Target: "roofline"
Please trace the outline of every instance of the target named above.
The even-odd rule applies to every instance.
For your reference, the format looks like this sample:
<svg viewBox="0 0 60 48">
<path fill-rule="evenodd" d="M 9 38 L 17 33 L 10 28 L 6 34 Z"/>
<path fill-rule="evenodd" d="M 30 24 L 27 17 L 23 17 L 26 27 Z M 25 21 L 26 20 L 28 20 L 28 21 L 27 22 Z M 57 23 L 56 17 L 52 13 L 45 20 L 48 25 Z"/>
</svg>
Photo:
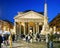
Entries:
<svg viewBox="0 0 60 48">
<path fill-rule="evenodd" d="M 49 24 L 53 22 L 60 14 L 59 12 L 49 23 Z"/>
</svg>

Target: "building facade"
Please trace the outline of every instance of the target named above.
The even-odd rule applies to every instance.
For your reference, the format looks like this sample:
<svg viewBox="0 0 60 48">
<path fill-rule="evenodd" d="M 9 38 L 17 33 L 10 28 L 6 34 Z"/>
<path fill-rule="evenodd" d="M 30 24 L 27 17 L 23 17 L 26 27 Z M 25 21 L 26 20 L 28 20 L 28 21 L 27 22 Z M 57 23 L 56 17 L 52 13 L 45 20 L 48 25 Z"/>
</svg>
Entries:
<svg viewBox="0 0 60 48">
<path fill-rule="evenodd" d="M 60 14 L 59 14 L 49 23 L 50 27 L 54 28 L 53 27 L 55 26 L 56 30 L 56 32 L 60 32 Z"/>
<path fill-rule="evenodd" d="M 17 25 L 16 24 L 17 29 L 17 33 L 20 34 L 27 34 L 31 32 L 36 33 L 36 32 L 40 32 L 41 30 L 40 29 L 42 29 L 43 23 L 44 18 L 43 15 L 40 14 L 33 11 L 30 11 L 26 13 L 21 12 L 23 13 L 17 13 L 19 14 L 15 17 L 15 21 Z M 40 27 L 41 27 L 42 28 L 40 28 Z"/>
<path fill-rule="evenodd" d="M 47 14 L 47 5 L 46 0 L 45 0 L 44 9 L 44 13 L 43 14 L 45 15 L 42 15 L 42 14 L 31 10 L 26 12 L 18 12 L 18 16 L 17 14 L 14 18 L 14 21 L 15 19 L 14 24 L 15 28 L 14 28 L 17 35 L 22 34 L 35 33 L 40 33 L 46 35 L 49 31 L 48 19 Z"/>
<path fill-rule="evenodd" d="M 5 31 L 10 31 L 10 29 L 13 29 L 13 24 L 12 26 L 11 22 L 6 21 L 2 20 L 0 20 L 0 30 Z"/>
<path fill-rule="evenodd" d="M 20 13 L 18 13 L 18 15 L 14 17 L 14 20 L 15 20 L 14 24 L 16 29 L 15 30 L 16 30 L 16 34 L 25 34 L 25 35 L 29 33 L 41 33 L 41 31 L 43 31 L 44 29 L 46 29 L 46 28 L 49 29 L 46 27 L 46 24 L 45 24 L 47 21 L 43 21 L 46 20 L 48 18 L 44 17 L 44 15 L 41 14 L 33 11 L 28 11 L 28 12 L 20 12 Z M 45 31 L 44 33 L 46 33 Z M 45 24 L 45 27 L 44 24 Z M 45 23 L 44 22 L 45 22 Z M 44 27 L 43 26 L 44 26 Z"/>
</svg>

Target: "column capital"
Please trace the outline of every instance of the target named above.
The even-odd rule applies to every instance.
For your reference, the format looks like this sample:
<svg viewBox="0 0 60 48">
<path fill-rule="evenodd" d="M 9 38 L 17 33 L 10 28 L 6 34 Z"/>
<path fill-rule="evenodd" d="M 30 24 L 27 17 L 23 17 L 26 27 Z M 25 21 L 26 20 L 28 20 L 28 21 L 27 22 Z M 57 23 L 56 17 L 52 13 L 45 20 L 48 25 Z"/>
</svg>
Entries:
<svg viewBox="0 0 60 48">
<path fill-rule="evenodd" d="M 24 27 L 26 24 L 26 22 L 24 22 Z"/>
<path fill-rule="evenodd" d="M 38 22 L 34 23 L 37 24 L 38 24 Z"/>
<path fill-rule="evenodd" d="M 39 22 L 39 25 L 42 25 L 42 22 Z"/>
</svg>

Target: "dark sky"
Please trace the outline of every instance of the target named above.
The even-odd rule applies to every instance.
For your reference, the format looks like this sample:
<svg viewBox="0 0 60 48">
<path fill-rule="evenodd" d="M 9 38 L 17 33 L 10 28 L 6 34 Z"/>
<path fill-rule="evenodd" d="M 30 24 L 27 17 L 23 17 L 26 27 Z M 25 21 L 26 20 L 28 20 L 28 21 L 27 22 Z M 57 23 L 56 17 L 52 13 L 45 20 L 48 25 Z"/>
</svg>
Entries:
<svg viewBox="0 0 60 48">
<path fill-rule="evenodd" d="M 4 19 L 5 20 L 6 19 L 12 22 L 15 21 L 13 19 L 16 14 L 17 16 L 17 12 L 19 12 L 27 10 L 34 10 L 38 12 L 43 12 L 44 10 L 44 0 L 0 0 L 0 19 Z M 48 8 L 48 13 L 49 21 L 51 21 L 59 12 L 60 14 L 60 0 L 47 0 Z"/>
</svg>

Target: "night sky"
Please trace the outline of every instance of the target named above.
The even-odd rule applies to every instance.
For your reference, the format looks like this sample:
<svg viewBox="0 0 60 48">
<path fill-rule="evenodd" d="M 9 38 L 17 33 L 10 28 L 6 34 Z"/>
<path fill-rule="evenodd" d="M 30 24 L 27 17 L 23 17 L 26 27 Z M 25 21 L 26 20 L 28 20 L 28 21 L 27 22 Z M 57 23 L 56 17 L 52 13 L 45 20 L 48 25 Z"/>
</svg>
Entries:
<svg viewBox="0 0 60 48">
<path fill-rule="evenodd" d="M 34 10 L 38 12 L 44 12 L 44 0 L 0 0 L 0 19 L 7 20 L 8 20 L 12 22 L 14 22 L 13 17 L 14 19 L 15 14 L 16 16 L 18 12 L 21 12 L 27 10 Z M 60 14 L 60 0 L 47 0 L 48 8 L 48 16 L 50 22 L 59 12 Z"/>
</svg>

